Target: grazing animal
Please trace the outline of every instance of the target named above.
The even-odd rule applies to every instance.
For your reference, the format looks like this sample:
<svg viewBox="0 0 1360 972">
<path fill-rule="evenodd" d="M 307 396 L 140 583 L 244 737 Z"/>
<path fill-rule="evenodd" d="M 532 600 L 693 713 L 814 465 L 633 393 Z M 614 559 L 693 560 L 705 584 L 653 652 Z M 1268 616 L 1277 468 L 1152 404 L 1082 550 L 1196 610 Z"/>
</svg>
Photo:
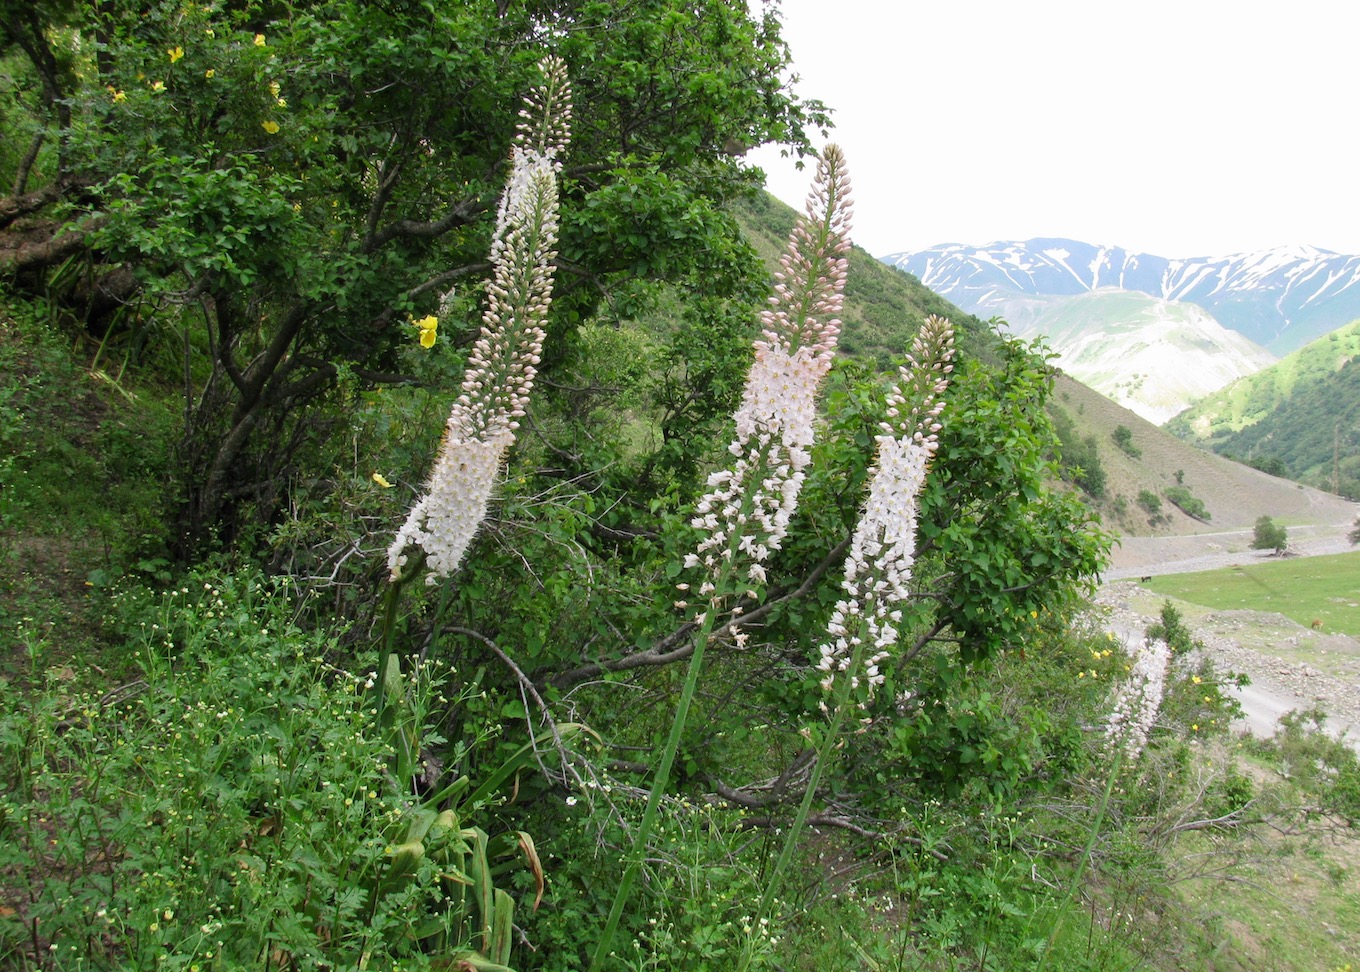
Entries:
<svg viewBox="0 0 1360 972">
<path fill-rule="evenodd" d="M 1315 630 L 1321 630 L 1323 626 L 1321 619 L 1314 618 L 1311 622 L 1310 627 Z"/>
<path fill-rule="evenodd" d="M 1148 583 L 1153 579 L 1151 575 L 1147 575 L 1149 576 L 1144 576 L 1140 577 L 1140 583 Z"/>
</svg>

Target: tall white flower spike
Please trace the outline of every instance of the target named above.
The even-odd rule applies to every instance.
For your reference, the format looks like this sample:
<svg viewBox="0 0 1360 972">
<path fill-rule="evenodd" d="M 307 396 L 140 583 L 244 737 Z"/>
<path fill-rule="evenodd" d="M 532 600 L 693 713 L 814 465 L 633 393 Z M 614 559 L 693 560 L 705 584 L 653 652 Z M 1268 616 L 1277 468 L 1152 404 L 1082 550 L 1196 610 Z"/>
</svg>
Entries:
<svg viewBox="0 0 1360 972">
<path fill-rule="evenodd" d="M 1111 755 L 1121 751 L 1129 762 L 1137 760 L 1147 743 L 1164 695 L 1166 674 L 1170 658 L 1170 648 L 1165 641 L 1158 639 L 1146 639 L 1138 651 L 1128 679 L 1116 690 L 1110 716 L 1106 728 L 1106 750 Z"/>
<path fill-rule="evenodd" d="M 550 56 L 539 64 L 545 81 L 526 98 L 511 157 L 511 172 L 500 202 L 490 255 L 493 266 L 482 329 L 469 359 L 459 395 L 452 408 L 425 495 L 415 505 L 389 549 L 388 562 L 393 581 L 399 578 L 412 546 L 423 548 L 430 569 L 425 582 L 430 585 L 457 569 L 486 514 L 494 482 L 527 408 L 544 339 L 543 327 L 551 303 L 558 228 L 558 173 L 569 136 L 570 92 L 564 61 Z"/>
<path fill-rule="evenodd" d="M 699 503 L 692 525 L 705 534 L 685 566 L 703 566 L 711 578 L 739 558 L 750 584 L 764 583 L 763 561 L 782 544 L 797 503 L 813 443 L 816 395 L 835 355 L 846 274 L 851 213 L 850 182 L 843 154 L 837 145 L 828 145 L 823 152 L 812 189 L 775 275 L 774 293 L 761 316 L 762 337 L 754 343 L 755 356 L 736 416 L 736 435 L 729 448 L 736 462 L 708 478 L 709 491 Z"/>
<path fill-rule="evenodd" d="M 887 420 L 880 424 L 875 465 L 871 471 L 865 507 L 853 535 L 842 586 L 846 596 L 839 601 L 828 624 L 829 641 L 821 645 L 818 667 L 824 674 L 821 687 L 831 693 L 838 673 L 848 673 L 854 689 L 863 677 L 871 692 L 885 680 L 880 668 L 897 642 L 902 603 L 907 599 L 914 560 L 918 497 L 938 445 L 939 422 L 953 354 L 953 331 L 949 321 L 933 315 L 925 321 L 888 400 Z M 850 670 L 857 655 L 865 654 L 862 672 Z"/>
</svg>

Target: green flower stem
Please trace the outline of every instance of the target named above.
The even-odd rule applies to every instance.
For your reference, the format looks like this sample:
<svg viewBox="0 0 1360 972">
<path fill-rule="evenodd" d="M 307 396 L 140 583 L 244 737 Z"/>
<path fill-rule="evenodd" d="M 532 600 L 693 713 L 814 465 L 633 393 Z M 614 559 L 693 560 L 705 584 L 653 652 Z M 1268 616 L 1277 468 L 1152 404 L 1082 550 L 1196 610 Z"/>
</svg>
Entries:
<svg viewBox="0 0 1360 972">
<path fill-rule="evenodd" d="M 383 724 L 386 706 L 386 684 L 389 661 L 395 654 L 394 644 L 396 624 L 402 592 L 406 584 L 418 574 L 424 565 L 427 554 L 422 547 L 414 558 L 394 580 L 390 581 L 385 599 L 383 625 L 381 636 L 375 689 L 377 700 L 377 718 L 379 725 Z"/>
<path fill-rule="evenodd" d="M 589 968 L 593 972 L 603 969 L 603 964 L 609 954 L 623 910 L 627 903 L 639 872 L 662 795 L 669 783 L 670 773 L 682 736 L 691 702 L 696 690 L 705 648 L 712 634 L 717 612 L 715 604 L 711 602 L 695 640 L 695 646 L 687 671 L 686 678 L 663 753 L 654 778 L 642 819 L 635 834 L 628 862 Z M 727 557 L 715 587 L 718 592 L 726 590 L 731 579 L 733 558 Z"/>
<path fill-rule="evenodd" d="M 1099 807 L 1076 871 L 1072 878 L 1065 896 L 1060 906 L 1042 956 L 1036 968 L 1036 972 L 1042 972 L 1052 952 L 1089 861 L 1106 815 L 1115 782 L 1122 768 L 1124 753 L 1122 748 L 1115 753 L 1113 766 L 1109 775 Z"/>
<path fill-rule="evenodd" d="M 839 675 L 830 726 L 819 747 L 817 758 L 812 768 L 804 795 L 762 896 L 752 926 L 752 936 L 758 935 L 764 919 L 768 918 L 806 821 L 827 763 L 834 756 L 836 742 L 840 736 L 848 707 L 853 675 L 857 672 L 863 659 L 864 641 L 862 636 L 852 654 L 849 667 Z M 755 938 L 750 937 L 744 950 L 737 972 L 745 972 L 754 956 Z"/>
</svg>

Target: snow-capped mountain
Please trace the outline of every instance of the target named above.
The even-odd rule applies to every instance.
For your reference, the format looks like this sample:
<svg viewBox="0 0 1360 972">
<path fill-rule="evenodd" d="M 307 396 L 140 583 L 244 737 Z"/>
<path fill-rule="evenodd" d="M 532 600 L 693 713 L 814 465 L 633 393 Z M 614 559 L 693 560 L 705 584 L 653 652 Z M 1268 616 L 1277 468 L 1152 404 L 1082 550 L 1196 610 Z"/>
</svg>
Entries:
<svg viewBox="0 0 1360 972">
<path fill-rule="evenodd" d="M 1162 299 L 1195 303 L 1209 311 L 1220 323 L 1281 355 L 1360 317 L 1360 256 L 1342 255 L 1305 246 L 1285 247 L 1221 257 L 1174 259 L 1063 239 L 992 242 L 984 246 L 945 244 L 921 251 L 892 254 L 881 259 L 916 275 L 925 285 L 964 309 L 984 317 L 1001 316 L 1022 329 L 1035 309 L 1032 297 L 1075 295 L 1108 287 L 1140 292 Z"/>
</svg>

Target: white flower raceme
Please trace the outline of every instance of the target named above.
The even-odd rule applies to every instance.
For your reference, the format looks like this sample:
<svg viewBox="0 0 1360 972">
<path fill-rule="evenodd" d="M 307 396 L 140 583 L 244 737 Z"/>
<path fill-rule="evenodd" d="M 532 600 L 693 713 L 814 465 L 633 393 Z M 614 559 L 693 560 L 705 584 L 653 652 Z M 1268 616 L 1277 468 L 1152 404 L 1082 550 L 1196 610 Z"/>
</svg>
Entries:
<svg viewBox="0 0 1360 972">
<path fill-rule="evenodd" d="M 887 421 L 880 424 L 875 465 L 871 472 L 865 506 L 851 540 L 842 586 L 846 596 L 838 602 L 828 623 L 829 641 L 820 646 L 818 668 L 825 673 L 821 685 L 830 692 L 839 673 L 847 673 L 854 689 L 863 677 L 871 692 L 885 680 L 880 668 L 897 642 L 902 603 L 908 598 L 915 552 L 917 500 L 938 445 L 939 419 L 953 352 L 953 333 L 948 321 L 932 316 L 925 322 L 888 401 Z M 849 671 L 862 658 L 864 671 Z"/>
<path fill-rule="evenodd" d="M 1136 760 L 1146 745 L 1164 694 L 1166 674 L 1170 658 L 1170 648 L 1165 641 L 1158 639 L 1146 639 L 1138 651 L 1128 679 L 1116 690 L 1105 735 L 1107 752 L 1112 755 L 1120 750 L 1129 761 Z"/>
<path fill-rule="evenodd" d="M 712 577 L 723 562 L 742 557 L 749 583 L 764 583 L 763 560 L 782 543 L 797 504 L 814 437 L 815 402 L 819 387 L 834 358 L 846 271 L 850 217 L 849 180 L 842 151 L 831 144 L 823 152 L 804 216 L 800 216 L 779 269 L 770 307 L 761 313 L 762 338 L 754 343 L 755 356 L 736 416 L 736 435 L 728 449 L 736 459 L 732 466 L 713 474 L 691 524 L 706 534 L 685 566 L 704 566 Z"/>
<path fill-rule="evenodd" d="M 558 156 L 567 142 L 571 100 L 563 63 L 554 57 L 543 61 L 544 84 L 527 98 L 515 146 L 512 150 L 510 176 L 500 201 L 490 255 L 493 266 L 481 332 L 472 349 L 458 398 L 453 405 L 425 495 L 417 502 L 389 548 L 388 563 L 393 580 L 399 576 L 412 544 L 424 549 L 430 569 L 425 581 L 430 584 L 456 570 L 486 513 L 495 480 L 527 408 L 544 338 L 543 323 L 550 307 L 558 226 Z"/>
</svg>

